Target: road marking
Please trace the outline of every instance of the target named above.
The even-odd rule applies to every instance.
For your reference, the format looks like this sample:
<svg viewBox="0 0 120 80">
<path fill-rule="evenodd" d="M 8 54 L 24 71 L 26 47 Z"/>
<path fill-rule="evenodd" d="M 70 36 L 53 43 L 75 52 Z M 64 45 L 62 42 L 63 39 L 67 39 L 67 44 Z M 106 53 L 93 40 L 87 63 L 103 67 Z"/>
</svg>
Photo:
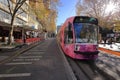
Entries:
<svg viewBox="0 0 120 80">
<path fill-rule="evenodd" d="M 20 58 L 41 58 L 43 56 L 19 56 L 21 57 L 17 57 Z"/>
<path fill-rule="evenodd" d="M 39 61 L 41 59 L 37 58 L 38 59 L 35 58 L 33 59 L 25 59 L 25 61 Z"/>
<path fill-rule="evenodd" d="M 41 59 L 37 58 L 32 58 L 28 59 L 15 59 L 12 61 L 39 61 Z"/>
<path fill-rule="evenodd" d="M 0 78 L 5 77 L 20 77 L 31 76 L 31 73 L 15 73 L 13 74 L 0 74 Z"/>
<path fill-rule="evenodd" d="M 24 59 L 14 59 L 11 61 L 24 61 Z"/>
<path fill-rule="evenodd" d="M 45 51 L 41 51 L 39 52 L 35 51 L 37 52 L 33 51 L 34 52 L 31 51 L 29 52 L 24 53 L 27 54 L 44 54 Z"/>
<path fill-rule="evenodd" d="M 13 63 L 7 63 L 4 65 L 26 65 L 24 64 L 28 65 L 26 64 L 32 64 L 32 62 L 15 62 Z"/>
<path fill-rule="evenodd" d="M 0 56 L 0 60 L 3 60 L 7 58 L 8 57 L 10 56 Z"/>
<path fill-rule="evenodd" d="M 47 50 L 32 50 L 28 52 L 34 52 L 32 53 L 37 52 L 39 53 L 40 52 L 45 52 Z"/>
</svg>

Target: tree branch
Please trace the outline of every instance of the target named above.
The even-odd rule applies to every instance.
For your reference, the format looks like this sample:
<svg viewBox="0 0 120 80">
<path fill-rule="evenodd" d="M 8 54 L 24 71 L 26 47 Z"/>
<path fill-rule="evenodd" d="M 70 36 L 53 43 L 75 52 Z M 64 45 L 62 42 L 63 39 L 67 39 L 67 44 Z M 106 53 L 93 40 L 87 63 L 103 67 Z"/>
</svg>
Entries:
<svg viewBox="0 0 120 80">
<path fill-rule="evenodd" d="M 17 16 L 23 13 L 23 11 L 17 14 L 15 15 Z"/>
<path fill-rule="evenodd" d="M 23 4 L 24 4 L 26 0 L 19 0 L 16 4 L 16 5 L 13 12 L 15 12 L 12 14 L 16 14 L 19 9 L 19 7 L 20 9 Z"/>
<path fill-rule="evenodd" d="M 10 1 L 9 3 L 10 0 L 7 0 L 8 4 L 9 12 L 10 10 L 10 14 L 12 17 L 12 12 L 10 4 Z"/>
</svg>

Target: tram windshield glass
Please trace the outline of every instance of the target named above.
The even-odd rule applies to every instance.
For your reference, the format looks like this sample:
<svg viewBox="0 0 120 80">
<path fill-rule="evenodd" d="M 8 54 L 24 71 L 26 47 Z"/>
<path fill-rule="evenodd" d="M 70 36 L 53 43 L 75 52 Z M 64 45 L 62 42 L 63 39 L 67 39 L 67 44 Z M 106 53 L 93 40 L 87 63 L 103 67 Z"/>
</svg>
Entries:
<svg viewBox="0 0 120 80">
<path fill-rule="evenodd" d="M 76 44 L 77 43 L 93 43 L 97 44 L 98 34 L 98 26 L 93 24 L 85 23 L 74 23 L 75 37 Z"/>
<path fill-rule="evenodd" d="M 89 23 L 93 24 L 98 25 L 98 19 L 96 18 L 84 16 L 77 16 L 76 18 L 75 16 L 74 23 Z"/>
</svg>

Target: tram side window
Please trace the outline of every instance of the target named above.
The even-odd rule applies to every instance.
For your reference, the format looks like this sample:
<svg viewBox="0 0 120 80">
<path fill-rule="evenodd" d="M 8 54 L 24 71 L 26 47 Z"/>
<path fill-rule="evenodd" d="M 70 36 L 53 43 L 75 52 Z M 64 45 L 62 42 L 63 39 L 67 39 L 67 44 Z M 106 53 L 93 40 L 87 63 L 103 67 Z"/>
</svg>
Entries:
<svg viewBox="0 0 120 80">
<path fill-rule="evenodd" d="M 73 37 L 72 26 L 70 22 L 66 28 L 65 27 L 64 35 L 65 37 L 64 38 L 66 39 L 64 40 L 66 44 L 74 43 L 73 42 Z"/>
<path fill-rule="evenodd" d="M 64 43 L 67 43 L 67 37 L 68 39 L 67 32 L 67 28 L 65 28 L 64 35 Z"/>
<path fill-rule="evenodd" d="M 72 29 L 72 25 L 69 21 L 68 28 L 68 37 L 69 39 L 73 39 L 73 34 Z"/>
</svg>

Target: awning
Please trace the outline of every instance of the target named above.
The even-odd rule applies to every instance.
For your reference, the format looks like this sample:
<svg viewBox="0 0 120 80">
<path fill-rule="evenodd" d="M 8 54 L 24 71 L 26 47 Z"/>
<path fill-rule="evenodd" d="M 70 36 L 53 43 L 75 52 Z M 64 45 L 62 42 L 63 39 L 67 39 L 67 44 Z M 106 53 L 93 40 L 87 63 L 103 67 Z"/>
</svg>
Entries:
<svg viewBox="0 0 120 80">
<path fill-rule="evenodd" d="M 0 21 L 0 26 L 4 26 L 9 27 L 10 25 L 10 24 L 3 22 Z"/>
<path fill-rule="evenodd" d="M 34 31 L 38 29 L 34 29 L 34 28 L 27 25 L 14 25 L 14 31 L 22 31 L 20 30 L 25 29 L 27 31 Z M 10 30 L 10 26 L 12 26 L 10 24 L 3 22 L 0 21 L 0 28 L 1 26 L 3 30 Z"/>
</svg>

